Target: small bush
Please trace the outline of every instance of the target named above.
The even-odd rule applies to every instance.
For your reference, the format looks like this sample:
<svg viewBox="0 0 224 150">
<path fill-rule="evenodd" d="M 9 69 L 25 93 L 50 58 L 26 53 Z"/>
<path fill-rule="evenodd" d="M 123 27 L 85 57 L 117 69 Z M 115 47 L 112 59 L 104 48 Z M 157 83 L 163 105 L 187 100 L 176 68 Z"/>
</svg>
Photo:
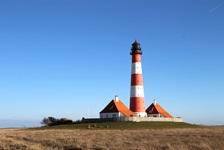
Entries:
<svg viewBox="0 0 224 150">
<path fill-rule="evenodd" d="M 67 118 L 63 118 L 57 119 L 53 117 L 51 117 L 45 118 L 47 117 L 43 118 L 43 121 L 42 119 L 41 124 L 43 124 L 47 126 L 59 125 L 64 124 L 69 124 L 74 122 L 72 120 Z"/>
</svg>

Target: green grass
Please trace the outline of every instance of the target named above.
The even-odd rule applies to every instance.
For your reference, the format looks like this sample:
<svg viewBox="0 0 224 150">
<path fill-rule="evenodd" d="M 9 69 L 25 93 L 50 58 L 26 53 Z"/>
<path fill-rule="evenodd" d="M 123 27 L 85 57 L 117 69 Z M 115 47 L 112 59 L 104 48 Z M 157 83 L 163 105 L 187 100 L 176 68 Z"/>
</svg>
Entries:
<svg viewBox="0 0 224 150">
<path fill-rule="evenodd" d="M 105 122 L 103 123 L 86 123 L 74 124 L 60 125 L 47 127 L 35 128 L 36 129 L 88 129 L 88 125 L 89 126 L 94 130 L 105 130 L 105 129 L 109 130 L 113 129 L 124 130 L 132 130 L 151 129 L 158 129 L 177 128 L 201 128 L 205 126 L 194 125 L 182 122 L 160 122 Z"/>
</svg>

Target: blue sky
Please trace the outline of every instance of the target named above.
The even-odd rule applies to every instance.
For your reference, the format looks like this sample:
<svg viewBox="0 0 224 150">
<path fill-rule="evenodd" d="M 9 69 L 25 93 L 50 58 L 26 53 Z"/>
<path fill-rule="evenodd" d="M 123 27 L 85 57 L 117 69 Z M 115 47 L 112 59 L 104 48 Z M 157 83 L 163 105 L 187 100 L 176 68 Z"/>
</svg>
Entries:
<svg viewBox="0 0 224 150">
<path fill-rule="evenodd" d="M 143 0 L 139 1 L 129 0 L 118 0 L 110 1 L 96 0 L 92 1 L 82 0 L 31 0 L 1 0 L 0 5 L 0 100 L 1 104 L 0 115 L 0 127 L 29 125 L 37 125 L 45 117 L 52 116 L 57 118 L 66 117 L 75 120 L 85 117 L 98 117 L 100 111 L 118 94 L 121 101 L 129 107 L 131 64 L 131 58 L 130 51 L 131 45 L 136 39 L 140 43 L 143 51 L 142 60 L 145 97 L 147 108 L 156 98 L 158 103 L 172 115 L 176 117 L 183 117 L 186 122 L 214 125 L 224 124 L 224 113 L 223 109 L 224 103 L 224 70 L 223 66 L 224 62 L 224 4 L 224 0 L 172 0 L 168 1 L 162 0 Z"/>
</svg>

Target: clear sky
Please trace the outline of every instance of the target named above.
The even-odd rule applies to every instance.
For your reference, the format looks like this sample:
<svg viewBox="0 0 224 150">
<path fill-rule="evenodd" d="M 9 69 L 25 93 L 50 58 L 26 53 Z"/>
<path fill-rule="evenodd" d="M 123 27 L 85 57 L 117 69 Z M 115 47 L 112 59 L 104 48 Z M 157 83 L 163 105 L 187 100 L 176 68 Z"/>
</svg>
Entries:
<svg viewBox="0 0 224 150">
<path fill-rule="evenodd" d="M 131 65 L 130 48 L 135 39 L 140 43 L 143 51 L 142 60 L 146 107 L 148 107 L 156 98 L 158 103 L 172 115 L 176 117 L 183 117 L 186 122 L 213 125 L 224 125 L 224 17 L 224 0 L 135 0 L 25 0 L 0 0 L 0 116 L 0 127 L 40 125 L 39 122 L 45 117 L 52 116 L 57 118 L 66 117 L 75 120 L 85 117 L 99 117 L 99 113 L 117 94 L 122 102 L 129 108 Z"/>
</svg>

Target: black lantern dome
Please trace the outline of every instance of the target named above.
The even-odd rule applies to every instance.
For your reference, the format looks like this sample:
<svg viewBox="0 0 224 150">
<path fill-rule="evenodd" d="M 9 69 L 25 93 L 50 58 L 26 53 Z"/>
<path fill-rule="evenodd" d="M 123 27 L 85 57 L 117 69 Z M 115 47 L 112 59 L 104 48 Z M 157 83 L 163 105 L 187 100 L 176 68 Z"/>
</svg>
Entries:
<svg viewBox="0 0 224 150">
<path fill-rule="evenodd" d="M 141 48 L 139 43 L 135 40 L 136 41 L 132 44 L 131 53 L 130 52 L 131 56 L 133 54 L 142 54 Z"/>
</svg>

